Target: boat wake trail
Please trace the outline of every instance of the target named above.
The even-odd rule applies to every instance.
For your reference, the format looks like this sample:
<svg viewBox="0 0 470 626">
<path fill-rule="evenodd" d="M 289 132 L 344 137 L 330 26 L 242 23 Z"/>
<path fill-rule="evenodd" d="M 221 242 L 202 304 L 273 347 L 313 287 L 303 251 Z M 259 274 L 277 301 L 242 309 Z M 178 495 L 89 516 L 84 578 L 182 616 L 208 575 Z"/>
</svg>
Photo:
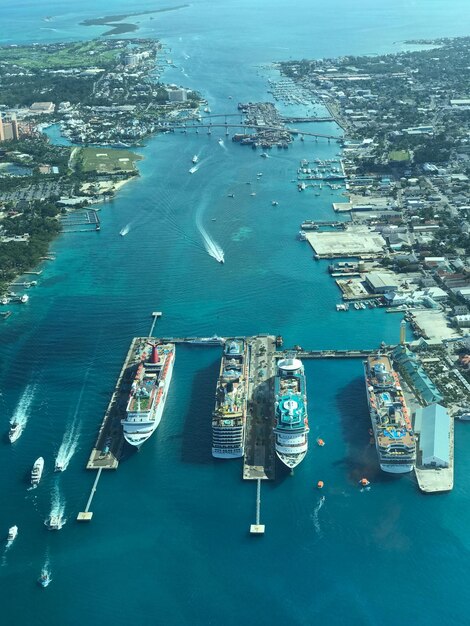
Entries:
<svg viewBox="0 0 470 626">
<path fill-rule="evenodd" d="M 312 515 L 312 518 L 315 530 L 316 531 L 318 535 L 322 536 L 322 532 L 319 520 L 319 513 L 325 501 L 325 496 L 321 496 L 318 503 L 315 508 Z"/>
<path fill-rule="evenodd" d="M 65 471 L 76 450 L 80 435 L 79 425 L 75 418 L 64 433 L 63 439 L 58 451 L 55 463 L 55 467 L 57 471 Z"/>
<path fill-rule="evenodd" d="M 52 494 L 51 506 L 51 510 L 49 516 L 50 518 L 55 517 L 61 519 L 65 522 L 65 516 L 64 518 L 65 510 L 65 500 L 60 491 L 59 485 L 56 481 Z"/>
<path fill-rule="evenodd" d="M 29 410 L 34 399 L 36 392 L 37 384 L 29 384 L 25 389 L 20 399 L 13 415 L 10 421 L 11 424 L 16 423 L 20 425 L 24 429 L 28 420 Z"/>
<path fill-rule="evenodd" d="M 80 435 L 80 426 L 79 417 L 81 405 L 90 371 L 92 365 L 90 364 L 86 371 L 78 399 L 73 417 L 65 432 L 56 457 L 55 468 L 56 471 L 65 471 L 76 450 Z"/>
<path fill-rule="evenodd" d="M 229 151 L 228 150 L 223 139 L 221 138 L 219 138 L 218 143 L 225 151 Z"/>
<path fill-rule="evenodd" d="M 203 210 L 204 206 L 200 205 L 196 213 L 196 225 L 202 237 L 205 249 L 206 249 L 207 253 L 220 263 L 223 264 L 224 262 L 224 252 L 220 245 L 216 243 L 206 230 L 202 224 Z"/>
</svg>

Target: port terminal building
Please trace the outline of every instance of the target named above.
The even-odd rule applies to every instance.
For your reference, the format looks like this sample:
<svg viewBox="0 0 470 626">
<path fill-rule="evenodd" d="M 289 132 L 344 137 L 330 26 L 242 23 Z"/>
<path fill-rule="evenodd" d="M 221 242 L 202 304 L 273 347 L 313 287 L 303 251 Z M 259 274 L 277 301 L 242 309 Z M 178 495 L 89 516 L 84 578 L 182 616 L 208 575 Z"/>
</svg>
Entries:
<svg viewBox="0 0 470 626">
<path fill-rule="evenodd" d="M 414 353 L 404 346 L 400 345 L 393 351 L 393 359 L 398 365 L 409 377 L 414 388 L 422 399 L 426 404 L 437 403 L 443 400 L 442 395 L 428 376 Z"/>
</svg>

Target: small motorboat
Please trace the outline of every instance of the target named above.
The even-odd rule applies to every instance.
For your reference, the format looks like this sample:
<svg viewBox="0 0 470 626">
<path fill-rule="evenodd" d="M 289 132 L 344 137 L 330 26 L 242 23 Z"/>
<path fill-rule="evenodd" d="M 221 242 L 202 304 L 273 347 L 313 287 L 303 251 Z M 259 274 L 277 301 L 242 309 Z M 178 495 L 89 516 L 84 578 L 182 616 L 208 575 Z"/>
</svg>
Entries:
<svg viewBox="0 0 470 626">
<path fill-rule="evenodd" d="M 279 203 L 277 201 L 273 200 L 271 204 L 273 205 L 271 206 L 277 206 Z"/>
<path fill-rule="evenodd" d="M 8 432 L 9 441 L 12 443 L 16 441 L 21 435 L 23 428 L 21 424 L 17 422 L 14 422 L 10 424 L 9 434 Z"/>
<path fill-rule="evenodd" d="M 41 574 L 38 580 L 38 584 L 44 588 L 48 586 L 52 580 L 52 578 L 50 574 L 46 568 L 42 568 Z"/>
<path fill-rule="evenodd" d="M 362 487 L 366 487 L 370 485 L 370 481 L 366 478 L 364 477 L 360 479 L 359 483 Z"/>
<path fill-rule="evenodd" d="M 230 198 L 234 198 L 235 197 L 233 193 L 229 193 L 231 194 L 228 194 L 229 199 Z"/>
<path fill-rule="evenodd" d="M 64 464 L 62 461 L 56 460 L 54 471 L 57 472 L 61 472 L 65 470 Z"/>
<path fill-rule="evenodd" d="M 198 155 L 194 155 L 192 158 L 192 163 L 195 164 L 198 162 Z"/>
<path fill-rule="evenodd" d="M 18 527 L 15 525 L 9 528 L 7 539 L 11 544 L 15 539 L 17 537 L 18 531 Z"/>
<path fill-rule="evenodd" d="M 53 515 L 51 514 L 49 518 L 45 521 L 45 524 L 49 530 L 59 530 L 63 527 L 66 522 L 62 517 L 62 515 Z"/>
<path fill-rule="evenodd" d="M 321 447 L 323 447 L 325 444 L 324 440 L 320 438 L 318 438 L 317 441 L 317 445 Z"/>
<path fill-rule="evenodd" d="M 324 486 L 324 482 L 320 480 L 317 483 L 317 487 L 318 489 L 322 489 Z"/>
</svg>

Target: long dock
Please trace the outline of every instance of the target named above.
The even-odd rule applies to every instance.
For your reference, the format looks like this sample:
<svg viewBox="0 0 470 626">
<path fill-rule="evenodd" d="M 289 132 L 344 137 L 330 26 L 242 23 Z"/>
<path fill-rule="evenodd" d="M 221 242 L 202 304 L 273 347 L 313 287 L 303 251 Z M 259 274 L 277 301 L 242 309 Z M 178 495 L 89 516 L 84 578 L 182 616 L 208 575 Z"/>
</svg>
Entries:
<svg viewBox="0 0 470 626">
<path fill-rule="evenodd" d="M 273 423 L 273 385 L 275 370 L 275 362 L 274 355 L 276 348 L 276 337 L 268 335 L 249 338 L 250 351 L 249 362 L 248 404 L 246 424 L 245 450 L 243 468 L 243 480 L 264 479 L 273 480 L 275 476 L 275 461 Z"/>
<path fill-rule="evenodd" d="M 104 468 L 99 468 L 90 493 L 86 506 L 85 511 L 81 512 L 77 515 L 77 521 L 90 521 L 94 513 L 89 510 L 94 496 L 96 492 L 97 486 L 100 479 L 102 470 Z"/>
<path fill-rule="evenodd" d="M 303 350 L 302 348 L 296 350 L 296 354 L 299 359 L 337 359 L 360 358 L 365 358 L 377 351 L 372 349 L 350 350 Z M 280 351 L 275 354 L 276 358 L 283 358 L 287 356 L 287 351 Z"/>
<path fill-rule="evenodd" d="M 261 495 L 261 480 L 259 477 L 257 480 L 256 511 L 256 520 L 255 524 L 250 524 L 250 534 L 264 534 L 265 530 L 265 525 L 260 523 L 260 517 Z"/>
<path fill-rule="evenodd" d="M 122 428 L 120 423 L 121 415 L 128 397 L 131 381 L 129 369 L 135 361 L 135 357 L 137 346 L 141 338 L 134 338 L 129 349 L 101 424 L 95 444 L 91 452 L 86 468 L 89 469 L 117 469 L 123 445 Z"/>
</svg>

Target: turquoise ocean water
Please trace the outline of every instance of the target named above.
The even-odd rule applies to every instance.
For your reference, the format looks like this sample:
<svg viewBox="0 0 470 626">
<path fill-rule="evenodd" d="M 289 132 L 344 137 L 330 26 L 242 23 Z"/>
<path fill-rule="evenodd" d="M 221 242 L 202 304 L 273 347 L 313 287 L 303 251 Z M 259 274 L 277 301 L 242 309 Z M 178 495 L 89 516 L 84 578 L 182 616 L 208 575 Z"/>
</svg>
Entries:
<svg viewBox="0 0 470 626">
<path fill-rule="evenodd" d="M 214 462 L 210 454 L 210 419 L 220 352 L 216 349 L 179 347 L 171 389 L 161 426 L 139 454 L 131 454 L 114 473 L 103 475 L 92 508 L 95 516 L 89 525 L 76 525 L 75 516 L 85 505 L 94 475 L 83 469 L 132 336 L 149 332 L 151 310 L 163 310 L 157 335 L 282 333 L 287 343 L 317 348 L 367 347 L 397 340 L 400 317 L 373 310 L 337 314 L 333 307 L 340 297 L 322 262 L 314 262 L 309 246 L 295 239 L 301 220 L 332 218 L 331 201 L 342 199 L 340 192 L 298 193 L 292 181 L 301 158 L 334 158 L 338 144 L 305 140 L 264 160 L 214 131 L 213 137 L 177 134 L 154 138 L 142 149 L 141 178 L 128 184 L 113 202 L 102 206 L 100 234 L 68 234 L 53 244 L 57 260 L 47 265 L 29 302 L 1 325 L 0 408 L 2 438 L 0 456 L 0 536 L 17 523 L 20 536 L 8 552 L 0 548 L 0 594 L 3 624 L 71 625 L 87 623 L 193 625 L 335 624 L 468 624 L 467 593 L 470 512 L 468 483 L 470 434 L 465 424 L 456 424 L 456 487 L 451 494 L 426 498 L 419 493 L 412 476 L 390 477 L 380 472 L 368 442 L 368 421 L 360 362 L 306 362 L 312 445 L 308 456 L 292 478 L 280 472 L 275 483 L 263 485 L 262 518 L 268 531 L 260 541 L 247 535 L 254 519 L 255 486 L 242 483 L 240 462 Z M 174 63 L 163 80 L 197 88 L 207 95 L 213 113 L 232 112 L 238 101 L 267 99 L 267 79 L 275 74 L 263 66 L 273 60 L 391 52 L 403 49 L 403 39 L 468 34 L 468 9 L 465 0 L 388 0 L 264 2 L 196 0 L 183 10 L 139 19 L 138 35 L 162 38 Z M 128 11 L 128 1 L 85 0 L 78 6 L 61 1 L 3 3 L 1 43 L 73 40 L 98 35 L 103 29 L 78 26 L 83 18 Z M 60 533 L 48 533 L 42 524 L 54 503 L 64 505 L 68 523 Z M 199 225 L 225 250 L 225 265 L 219 265 L 204 250 Z M 47 466 L 39 489 L 27 491 L 29 467 L 42 454 Z M 64 437 L 69 439 L 70 463 L 63 475 L 53 475 L 54 459 Z M 22 438 L 10 446 L 5 437 L 13 414 L 28 420 Z M 54 582 L 44 591 L 35 582 L 45 560 L 49 559 Z M 361 493 L 356 482 L 364 474 L 374 482 L 371 491 Z M 194 153 L 201 157 L 198 172 L 188 175 Z M 142 0 L 133 10 L 155 8 L 155 2 Z M 318 435 L 327 442 L 322 450 L 312 444 Z M 326 483 L 321 495 L 313 487 L 320 478 Z M 120 238 L 119 231 L 128 224 L 129 234 Z"/>
</svg>

